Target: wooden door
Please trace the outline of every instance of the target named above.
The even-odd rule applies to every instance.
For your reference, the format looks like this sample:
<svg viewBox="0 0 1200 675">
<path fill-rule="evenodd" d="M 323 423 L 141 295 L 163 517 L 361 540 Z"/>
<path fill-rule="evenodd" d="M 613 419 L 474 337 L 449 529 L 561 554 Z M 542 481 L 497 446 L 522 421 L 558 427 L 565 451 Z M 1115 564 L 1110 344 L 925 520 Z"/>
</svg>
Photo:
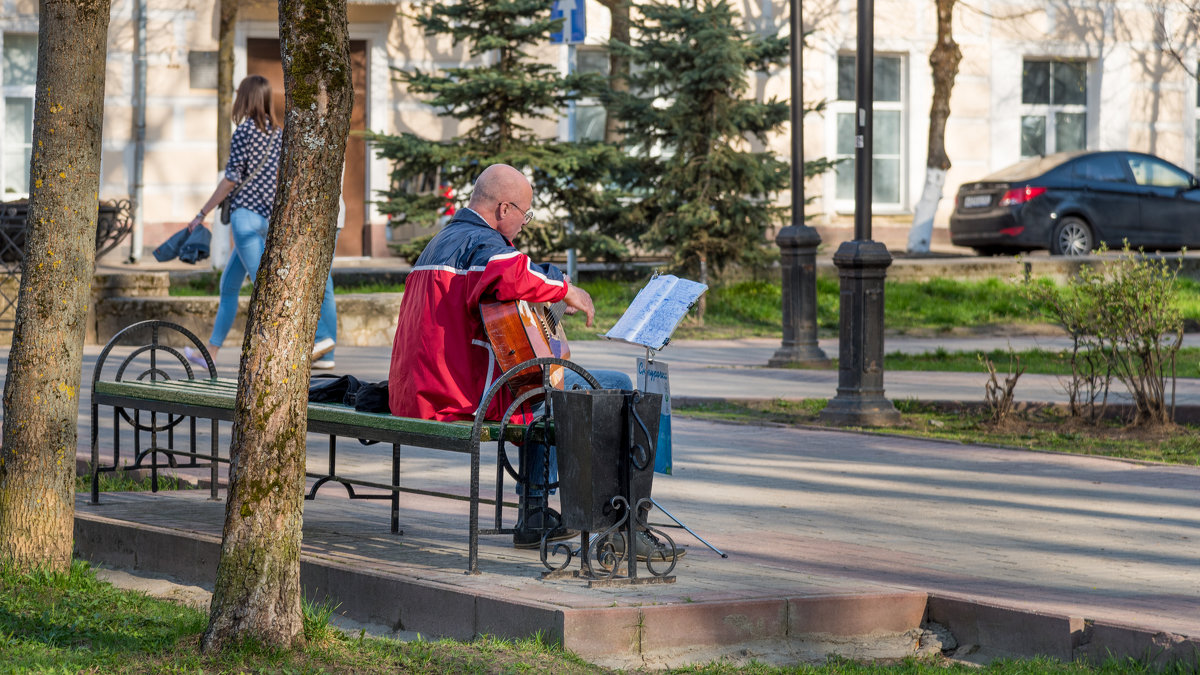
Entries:
<svg viewBox="0 0 1200 675">
<path fill-rule="evenodd" d="M 365 140 L 353 132 L 366 130 L 367 90 L 367 42 L 363 40 L 350 40 L 350 54 L 354 92 L 354 102 L 351 115 L 351 134 L 347 141 L 343 182 L 343 196 L 346 206 L 345 226 L 339 239 L 336 255 L 358 257 L 364 254 L 363 238 L 366 220 L 366 153 Z M 247 73 L 261 75 L 269 81 L 272 88 L 276 111 L 282 124 L 285 115 L 284 104 L 285 99 L 279 39 L 251 38 L 247 40 Z"/>
</svg>

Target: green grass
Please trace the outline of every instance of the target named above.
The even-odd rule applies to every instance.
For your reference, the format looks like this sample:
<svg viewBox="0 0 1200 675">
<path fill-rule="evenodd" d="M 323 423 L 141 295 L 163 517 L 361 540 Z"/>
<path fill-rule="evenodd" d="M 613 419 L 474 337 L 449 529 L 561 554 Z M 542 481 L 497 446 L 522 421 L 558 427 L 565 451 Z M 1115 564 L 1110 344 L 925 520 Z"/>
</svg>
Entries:
<svg viewBox="0 0 1200 675">
<path fill-rule="evenodd" d="M 902 414 L 900 425 L 872 428 L 875 432 L 949 440 L 964 443 L 990 444 L 1010 447 L 1162 462 L 1200 466 L 1200 426 L 1180 425 L 1172 429 L 1152 431 L 1129 429 L 1120 420 L 1108 420 L 1095 427 L 1085 425 L 1069 418 L 1060 408 L 1049 406 L 1037 408 L 1015 415 L 1011 423 L 997 427 L 988 423 L 988 415 L 981 405 L 957 404 L 947 407 L 910 399 L 892 401 Z M 765 422 L 789 425 L 824 426 L 818 415 L 828 402 L 824 399 L 800 400 L 776 400 L 682 404 L 675 400 L 672 412 L 683 416 L 756 424 Z M 980 389 L 982 395 L 983 381 L 981 376 Z"/>
<path fill-rule="evenodd" d="M 940 348 L 934 351 L 922 354 L 889 353 L 885 357 L 885 370 L 897 370 L 938 372 L 988 372 L 980 357 L 989 358 L 996 367 L 999 375 L 1009 372 L 1011 358 L 1014 354 L 1025 373 L 1036 374 L 1069 375 L 1071 371 L 1069 351 L 1025 350 L 1011 353 L 1007 350 L 992 350 L 987 352 L 949 351 Z M 1176 359 L 1177 377 L 1200 377 L 1200 347 L 1184 347 L 1179 350 Z M 1119 384 L 1114 379 L 1114 385 L 1119 388 Z"/>
<path fill-rule="evenodd" d="M 927 282 L 887 282 L 885 290 L 885 325 L 889 331 L 904 333 L 918 331 L 945 332 L 966 328 L 1005 325 L 1046 323 L 1031 304 L 1022 297 L 1020 285 L 997 280 L 961 281 L 940 279 Z M 749 281 L 709 288 L 704 326 L 697 324 L 695 308 L 674 333 L 675 339 L 710 339 L 756 337 L 782 337 L 781 288 L 776 282 Z M 586 329 L 576 319 L 565 322 L 571 340 L 594 339 L 613 325 L 645 282 L 594 281 L 581 284 L 588 290 L 597 306 L 597 329 Z M 817 285 L 817 320 L 819 333 L 828 336 L 835 335 L 838 327 L 839 284 L 835 279 L 819 278 Z M 1194 313 L 1184 316 L 1200 316 L 1200 286 L 1190 285 L 1186 289 L 1181 286 L 1181 296 L 1186 296 Z"/>
<path fill-rule="evenodd" d="M 1047 320 L 1022 295 L 1020 284 L 994 279 L 975 281 L 937 279 L 925 282 L 887 282 L 885 290 L 885 327 L 892 333 L 944 333 L 998 326 L 1045 324 Z M 748 281 L 726 285 L 715 285 L 707 291 L 705 325 L 698 325 L 695 308 L 673 334 L 675 339 L 714 339 L 782 336 L 781 289 L 777 282 Z M 598 280 L 580 284 L 591 294 L 596 307 L 596 325 L 589 330 L 578 317 L 569 319 L 564 324 L 572 341 L 593 340 L 611 328 L 633 300 L 645 281 L 628 282 Z M 820 335 L 835 336 L 838 330 L 839 286 L 837 279 L 819 278 L 817 282 L 817 321 Z M 1178 282 L 1178 303 L 1186 319 L 1200 319 L 1200 282 L 1180 278 Z M 170 295 L 216 295 L 218 278 L 215 274 L 195 279 L 188 285 L 172 285 Z M 403 292 L 402 284 L 367 284 L 352 286 L 335 286 L 335 294 Z M 243 296 L 250 292 L 249 285 L 242 288 Z"/>
<path fill-rule="evenodd" d="M 169 295 L 173 297 L 193 297 L 214 296 L 219 294 L 220 274 L 212 273 L 192 275 L 186 283 L 172 283 L 169 289 Z M 394 293 L 403 292 L 403 284 L 372 282 L 352 285 L 334 285 L 334 295 L 347 294 L 370 293 Z M 240 295 L 247 296 L 251 295 L 252 287 L 246 282 L 240 290 Z"/>
<path fill-rule="evenodd" d="M 124 471 L 99 473 L 99 491 L 104 492 L 130 492 L 149 491 L 153 488 L 151 478 L 148 474 L 139 479 L 135 479 Z M 163 472 L 159 474 L 159 490 L 195 489 L 194 485 L 181 480 L 175 475 Z M 81 492 L 91 492 L 91 475 L 78 475 L 76 479 L 76 491 Z"/>
<path fill-rule="evenodd" d="M 200 672 L 386 673 L 505 672 L 574 673 L 602 672 L 564 651 L 536 639 L 509 641 L 487 638 L 471 642 L 437 641 L 398 642 L 393 640 L 346 635 L 329 627 L 328 620 L 337 607 L 324 603 L 305 603 L 303 620 L 309 645 L 295 650 L 271 650 L 247 641 L 214 658 L 198 654 L 199 637 L 207 625 L 207 612 L 129 591 L 123 591 L 96 579 L 88 564 L 76 561 L 68 574 L 20 574 L 0 570 L 0 672 L 101 672 L 105 673 Z"/>
<path fill-rule="evenodd" d="M 400 642 L 388 639 L 345 634 L 330 627 L 329 620 L 339 607 L 328 602 L 303 602 L 304 647 L 290 650 L 267 649 L 248 640 L 216 656 L 200 656 L 198 641 L 207 624 L 207 613 L 201 608 L 185 606 L 132 591 L 124 591 L 97 579 L 87 563 L 76 561 L 67 574 L 20 574 L 0 569 L 0 672 L 72 673 L 77 672 L 112 673 L 279 673 L 612 673 L 588 663 L 537 636 L 522 640 L 503 640 L 487 637 L 468 642 L 445 640 Z M 667 673 L 714 673 L 845 675 L 914 675 L 986 673 L 1017 675 L 1040 673 L 1156 673 L 1139 661 L 1111 659 L 1100 667 L 1042 659 L 997 661 L 983 668 L 951 662 L 943 658 L 862 663 L 836 657 L 824 664 L 780 668 L 762 665 L 711 664 L 672 670 Z M 1190 672 L 1180 667 L 1166 673 Z"/>
</svg>

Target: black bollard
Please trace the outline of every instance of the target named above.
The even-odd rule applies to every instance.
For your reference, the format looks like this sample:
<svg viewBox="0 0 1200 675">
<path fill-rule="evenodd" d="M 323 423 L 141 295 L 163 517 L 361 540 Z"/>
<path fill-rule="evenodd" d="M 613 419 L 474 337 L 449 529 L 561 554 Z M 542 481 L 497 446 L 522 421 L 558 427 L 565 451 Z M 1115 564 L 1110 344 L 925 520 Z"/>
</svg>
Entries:
<svg viewBox="0 0 1200 675">
<path fill-rule="evenodd" d="M 783 227 L 775 239 L 781 250 L 783 335 L 782 345 L 768 361 L 770 367 L 798 366 L 803 367 L 829 367 L 830 361 L 817 342 L 816 249 L 822 241 L 815 229 L 801 223 Z"/>
<path fill-rule="evenodd" d="M 843 243 L 832 258 L 840 273 L 840 318 L 839 373 L 837 394 L 820 414 L 821 421 L 842 426 L 883 426 L 898 423 L 900 415 L 891 402 L 884 397 L 883 381 L 884 365 L 884 283 L 887 269 L 893 259 L 882 243 L 868 240 L 856 240 Z"/>
</svg>

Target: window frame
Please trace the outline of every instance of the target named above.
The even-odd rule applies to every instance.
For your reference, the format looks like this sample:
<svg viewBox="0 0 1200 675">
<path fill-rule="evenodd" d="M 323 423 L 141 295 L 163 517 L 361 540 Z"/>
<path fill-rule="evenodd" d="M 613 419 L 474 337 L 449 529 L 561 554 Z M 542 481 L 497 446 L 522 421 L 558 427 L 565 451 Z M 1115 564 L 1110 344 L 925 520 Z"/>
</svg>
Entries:
<svg viewBox="0 0 1200 675">
<path fill-rule="evenodd" d="M 1022 71 L 1021 89 L 1023 93 L 1025 86 L 1025 74 L 1028 63 L 1047 63 L 1049 67 L 1049 103 L 1026 103 L 1022 97 L 1018 118 L 1018 150 L 1020 159 L 1048 156 L 1059 152 L 1090 149 L 1092 144 L 1089 135 L 1090 110 L 1089 100 L 1093 66 L 1093 61 L 1083 58 L 1032 57 L 1024 56 L 1021 61 Z M 1054 67 L 1060 64 L 1078 64 L 1084 67 L 1084 87 L 1082 103 L 1056 103 L 1054 87 Z M 1056 119 L 1059 114 L 1081 114 L 1083 121 L 1083 146 L 1079 148 L 1064 149 L 1059 147 Z M 1028 155 L 1024 153 L 1024 120 L 1029 117 L 1040 117 L 1044 122 L 1044 144 L 1041 155 Z"/>
<path fill-rule="evenodd" d="M 604 132 L 607 122 L 607 110 L 597 97 L 584 97 L 573 102 L 571 109 L 568 113 L 570 117 L 569 123 L 572 127 L 569 131 L 570 138 L 577 142 L 583 142 L 589 140 L 596 140 L 603 141 Z M 599 138 L 586 139 L 582 137 L 579 121 L 579 108 L 599 109 L 603 111 L 603 117 L 604 121 L 601 125 L 601 133 Z M 600 74 L 606 77 L 609 75 L 607 65 L 609 51 L 606 46 L 581 44 L 574 46 L 572 57 L 574 61 L 571 65 L 571 72 L 580 72 L 577 70 L 581 54 L 602 54 L 606 61 L 606 67 Z"/>
<path fill-rule="evenodd" d="M 1193 176 L 1200 176 L 1200 60 L 1197 60 L 1195 74 L 1192 79 L 1192 85 L 1195 91 L 1193 98 L 1193 122 L 1192 127 L 1193 135 Z"/>
<path fill-rule="evenodd" d="M 30 103 L 30 135 L 28 141 L 23 144 L 32 154 L 32 127 L 33 105 L 35 104 L 36 84 L 8 84 L 4 73 L 0 73 L 0 201 L 9 201 L 14 199 L 27 198 L 29 194 L 28 190 L 8 192 L 7 175 L 9 170 L 7 157 L 10 151 L 7 140 L 8 99 L 28 99 Z M 35 49 L 34 58 L 36 63 L 36 44 L 37 34 L 18 31 L 6 31 L 0 34 L 0 50 L 3 50 L 5 42 L 12 37 L 17 36 L 34 38 Z M 28 181 L 28 163 L 25 167 L 26 176 L 24 181 Z"/>
<path fill-rule="evenodd" d="M 873 101 L 873 118 L 877 120 L 879 112 L 896 112 L 899 117 L 897 132 L 898 138 L 898 151 L 894 154 L 880 155 L 879 150 L 878 136 L 874 136 L 873 160 L 886 159 L 896 161 L 897 174 L 896 201 L 881 201 L 873 196 L 872 203 L 872 214 L 895 214 L 906 213 L 910 210 L 908 187 L 910 178 L 908 124 L 909 81 L 910 77 L 908 55 L 901 52 L 877 52 L 874 57 L 876 62 L 882 59 L 895 59 L 898 63 L 898 101 Z M 856 100 L 838 99 L 841 86 L 839 61 L 843 58 L 856 56 L 854 51 L 843 51 L 835 54 L 833 60 L 832 91 L 828 107 L 830 159 L 847 159 L 838 167 L 846 167 L 853 172 L 855 154 L 838 153 L 838 120 L 841 115 L 855 115 Z M 826 194 L 833 196 L 831 200 L 835 213 L 844 214 L 853 213 L 855 208 L 853 193 L 846 198 L 838 194 L 838 168 L 829 173 Z M 878 182 L 873 174 L 873 193 Z M 876 96 L 880 92 L 876 86 Z"/>
</svg>

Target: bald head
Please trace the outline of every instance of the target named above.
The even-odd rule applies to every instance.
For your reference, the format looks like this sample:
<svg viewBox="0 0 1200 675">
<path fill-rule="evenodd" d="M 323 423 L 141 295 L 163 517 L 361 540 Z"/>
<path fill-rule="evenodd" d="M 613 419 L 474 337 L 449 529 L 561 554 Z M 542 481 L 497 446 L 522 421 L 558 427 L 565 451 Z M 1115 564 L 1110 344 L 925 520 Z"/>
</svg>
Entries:
<svg viewBox="0 0 1200 675">
<path fill-rule="evenodd" d="M 487 167 L 476 180 L 468 206 L 477 211 L 476 206 L 487 208 L 491 205 L 496 203 L 510 200 L 521 195 L 522 190 L 531 190 L 528 182 L 522 173 L 512 166 L 503 164 L 494 164 Z"/>
<path fill-rule="evenodd" d="M 529 182 L 521 172 L 512 166 L 503 164 L 494 164 L 483 170 L 474 185 L 468 207 L 480 215 L 490 226 L 499 231 L 511 241 L 525 224 L 525 214 L 532 208 L 532 188 Z"/>
</svg>

